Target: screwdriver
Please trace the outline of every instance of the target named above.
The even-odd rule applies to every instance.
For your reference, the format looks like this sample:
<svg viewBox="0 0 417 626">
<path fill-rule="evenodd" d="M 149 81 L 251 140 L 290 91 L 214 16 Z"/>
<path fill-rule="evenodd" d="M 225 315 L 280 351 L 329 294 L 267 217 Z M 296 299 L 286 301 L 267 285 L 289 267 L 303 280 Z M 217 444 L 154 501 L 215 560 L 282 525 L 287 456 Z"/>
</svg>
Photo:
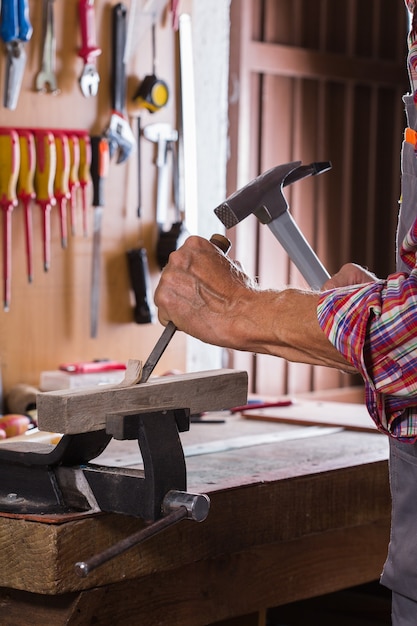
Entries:
<svg viewBox="0 0 417 626">
<path fill-rule="evenodd" d="M 13 209 L 17 206 L 18 201 L 16 193 L 16 187 L 20 161 L 19 138 L 17 132 L 12 129 L 0 129 L 0 206 L 3 212 L 3 266 L 4 288 L 4 310 L 8 312 L 11 298 L 11 227 L 12 229 L 11 217 Z"/>
<path fill-rule="evenodd" d="M 50 266 L 50 239 L 51 235 L 50 226 L 50 215 L 51 209 L 56 203 L 53 190 L 56 167 L 56 151 L 54 137 L 52 133 L 46 130 L 35 130 L 36 159 L 35 180 L 36 201 L 43 213 L 43 249 L 44 271 L 48 271 Z"/>
<path fill-rule="evenodd" d="M 82 197 L 83 234 L 85 238 L 88 236 L 87 213 L 88 204 L 87 201 L 87 188 L 90 182 L 91 152 L 91 143 L 90 136 L 86 133 L 79 136 L 79 148 L 80 156 L 78 176 Z"/>
<path fill-rule="evenodd" d="M 109 145 L 107 139 L 101 136 L 91 136 L 91 174 L 93 189 L 93 199 L 92 204 L 94 208 L 93 233 L 92 269 L 91 284 L 90 315 L 90 336 L 93 338 L 97 337 L 100 282 L 100 265 L 101 231 L 102 214 L 104 203 L 104 181 L 108 174 L 110 157 L 109 150 Z"/>
<path fill-rule="evenodd" d="M 76 221 L 75 217 L 76 201 L 76 192 L 80 184 L 79 181 L 78 174 L 80 162 L 80 149 L 78 136 L 74 134 L 68 135 L 70 154 L 70 169 L 69 178 L 70 200 L 70 214 L 71 232 L 74 236 L 76 231 L 75 225 Z"/>
<path fill-rule="evenodd" d="M 54 195 L 58 205 L 60 217 L 61 239 L 61 244 L 62 248 L 67 248 L 67 211 L 66 213 L 67 202 L 70 198 L 69 183 L 70 159 L 70 155 L 68 138 L 66 134 L 61 132 L 54 133 L 55 140 L 56 158 L 56 171 L 54 181 Z"/>
<path fill-rule="evenodd" d="M 31 204 L 35 197 L 34 180 L 36 162 L 35 145 L 35 141 L 33 133 L 23 129 L 18 129 L 20 152 L 20 165 L 17 183 L 17 198 L 21 201 L 24 211 L 25 233 L 27 264 L 28 283 L 33 282 L 33 240 L 32 221 Z"/>
</svg>

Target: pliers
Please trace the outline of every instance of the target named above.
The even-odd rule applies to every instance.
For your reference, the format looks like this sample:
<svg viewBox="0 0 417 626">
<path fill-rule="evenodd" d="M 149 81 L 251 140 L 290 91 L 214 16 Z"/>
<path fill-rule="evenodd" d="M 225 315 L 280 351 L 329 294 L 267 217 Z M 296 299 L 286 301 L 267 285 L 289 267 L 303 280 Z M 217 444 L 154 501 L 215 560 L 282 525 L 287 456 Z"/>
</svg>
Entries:
<svg viewBox="0 0 417 626">
<path fill-rule="evenodd" d="M 30 40 L 33 30 L 30 22 L 28 4 L 28 0 L 2 0 L 1 5 L 0 30 L 0 36 L 6 45 L 7 55 L 7 63 L 5 80 L 4 99 L 4 106 L 9 109 L 13 110 L 16 108 L 19 95 L 27 57 L 25 49 L 25 44 Z"/>
</svg>

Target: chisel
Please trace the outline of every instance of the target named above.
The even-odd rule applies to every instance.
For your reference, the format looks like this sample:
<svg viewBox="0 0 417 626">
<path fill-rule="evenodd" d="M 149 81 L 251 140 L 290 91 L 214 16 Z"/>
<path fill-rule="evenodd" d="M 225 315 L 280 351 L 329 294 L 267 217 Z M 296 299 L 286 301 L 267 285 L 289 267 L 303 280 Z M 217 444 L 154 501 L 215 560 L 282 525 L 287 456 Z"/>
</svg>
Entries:
<svg viewBox="0 0 417 626">
<path fill-rule="evenodd" d="M 150 354 L 142 369 L 141 378 L 139 382 L 141 384 L 147 382 L 150 376 L 160 359 L 176 331 L 177 329 L 175 325 L 170 321 L 165 328 Z M 227 254 L 231 247 L 231 243 L 228 238 L 220 234 L 213 234 L 209 241 L 215 245 L 225 254 Z"/>
<path fill-rule="evenodd" d="M 110 157 L 109 152 L 109 145 L 107 139 L 101 136 L 91 136 L 91 175 L 93 190 L 93 198 L 92 205 L 94 208 L 93 231 L 92 275 L 91 280 L 90 319 L 90 336 L 93 338 L 97 337 L 99 305 L 100 277 L 101 232 L 102 215 L 104 203 L 104 181 L 108 174 Z"/>
<path fill-rule="evenodd" d="M 11 129 L 0 129 L 0 206 L 3 212 L 3 266 L 4 288 L 4 310 L 9 311 L 11 295 L 11 234 L 12 226 L 11 217 L 13 209 L 17 206 L 18 201 L 16 193 L 16 188 L 20 159 L 19 139 L 16 131 Z"/>
</svg>

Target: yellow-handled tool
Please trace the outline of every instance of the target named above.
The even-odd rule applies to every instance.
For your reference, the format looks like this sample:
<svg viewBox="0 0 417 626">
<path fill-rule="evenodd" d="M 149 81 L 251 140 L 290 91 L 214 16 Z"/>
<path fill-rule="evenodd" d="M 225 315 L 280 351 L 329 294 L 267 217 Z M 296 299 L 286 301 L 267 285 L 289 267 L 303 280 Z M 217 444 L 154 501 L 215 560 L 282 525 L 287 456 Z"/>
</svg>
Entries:
<svg viewBox="0 0 417 626">
<path fill-rule="evenodd" d="M 35 141 L 33 133 L 25 129 L 17 130 L 19 136 L 20 156 L 20 165 L 17 183 L 17 198 L 21 201 L 24 211 L 27 269 L 28 281 L 32 283 L 33 277 L 33 236 L 32 223 L 31 204 L 35 197 L 34 179 L 36 162 Z"/>
<path fill-rule="evenodd" d="M 70 200 L 70 216 L 71 232 L 74 236 L 76 232 L 76 220 L 75 216 L 76 202 L 76 192 L 80 185 L 79 182 L 80 151 L 79 139 L 77 135 L 73 134 L 68 135 L 70 155 L 70 169 L 69 178 Z"/>
<path fill-rule="evenodd" d="M 56 169 L 56 148 L 53 134 L 46 130 L 35 130 L 36 159 L 35 182 L 36 201 L 43 213 L 43 248 L 44 270 L 48 271 L 50 264 L 50 240 L 51 236 L 50 223 L 50 214 L 52 206 L 56 205 L 56 200 L 54 196 L 54 181 Z"/>
<path fill-rule="evenodd" d="M 4 310 L 8 312 L 11 298 L 11 242 L 12 226 L 11 217 L 13 209 L 17 206 L 18 201 L 16 193 L 16 187 L 20 161 L 19 138 L 17 132 L 12 129 L 0 129 L 0 206 L 3 212 L 3 266 L 4 288 Z"/>
<path fill-rule="evenodd" d="M 79 185 L 81 189 L 82 201 L 83 234 L 86 238 L 88 235 L 87 212 L 88 205 L 87 198 L 87 189 L 91 179 L 90 176 L 90 172 L 92 153 L 90 136 L 86 133 L 79 136 L 79 151 L 80 157 L 78 175 Z"/>
<path fill-rule="evenodd" d="M 68 137 L 64 132 L 56 132 L 54 135 L 56 154 L 56 169 L 54 181 L 54 195 L 58 205 L 60 217 L 61 239 L 61 244 L 62 248 L 67 248 L 67 211 L 66 213 L 67 202 L 70 198 L 69 180 L 70 170 L 70 153 Z"/>
</svg>

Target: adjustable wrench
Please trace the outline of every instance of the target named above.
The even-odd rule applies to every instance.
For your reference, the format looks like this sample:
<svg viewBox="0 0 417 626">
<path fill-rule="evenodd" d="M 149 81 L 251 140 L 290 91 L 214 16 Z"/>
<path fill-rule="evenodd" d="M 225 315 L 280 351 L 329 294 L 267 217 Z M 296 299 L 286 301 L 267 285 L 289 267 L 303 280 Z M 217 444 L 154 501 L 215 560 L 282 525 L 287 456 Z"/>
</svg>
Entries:
<svg viewBox="0 0 417 626">
<path fill-rule="evenodd" d="M 44 92 L 48 91 L 55 95 L 59 93 L 55 72 L 55 57 L 56 43 L 54 31 L 53 0 L 43 0 L 43 52 L 41 69 L 36 77 L 36 90 Z"/>
<path fill-rule="evenodd" d="M 125 101 L 126 81 L 126 74 L 124 56 L 124 52 L 127 30 L 126 26 L 127 18 L 127 9 L 121 2 L 113 7 L 112 14 L 113 73 L 112 74 L 112 113 L 109 125 L 105 134 L 109 143 L 110 158 L 116 151 L 118 152 L 117 163 L 121 163 L 125 161 L 136 148 L 136 139 L 126 117 Z"/>
</svg>

